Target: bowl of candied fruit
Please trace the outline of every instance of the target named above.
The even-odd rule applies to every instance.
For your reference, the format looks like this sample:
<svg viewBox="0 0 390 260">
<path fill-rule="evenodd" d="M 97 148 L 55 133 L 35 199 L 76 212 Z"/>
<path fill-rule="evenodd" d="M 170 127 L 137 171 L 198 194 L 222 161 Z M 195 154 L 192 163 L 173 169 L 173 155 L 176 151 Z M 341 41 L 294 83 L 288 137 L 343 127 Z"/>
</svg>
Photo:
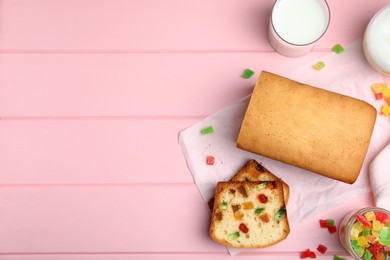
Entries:
<svg viewBox="0 0 390 260">
<path fill-rule="evenodd" d="M 347 214 L 341 222 L 339 230 L 339 237 L 342 245 L 354 259 L 377 260 L 387 259 L 390 255 L 390 211 L 382 208 L 374 207 L 367 207 Z"/>
</svg>

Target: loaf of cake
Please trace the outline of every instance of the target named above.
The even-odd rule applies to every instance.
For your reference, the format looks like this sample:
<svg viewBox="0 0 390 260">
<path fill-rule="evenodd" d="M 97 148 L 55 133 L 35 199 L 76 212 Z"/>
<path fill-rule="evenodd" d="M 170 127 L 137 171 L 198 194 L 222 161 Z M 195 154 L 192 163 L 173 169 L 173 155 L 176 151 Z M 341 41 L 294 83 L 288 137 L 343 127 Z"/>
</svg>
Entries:
<svg viewBox="0 0 390 260">
<path fill-rule="evenodd" d="M 259 76 L 242 123 L 237 141 L 237 147 L 242 149 L 317 173 L 321 175 L 351 184 L 355 182 L 361 170 L 369 145 L 376 118 L 377 111 L 373 106 L 361 100 L 304 84 L 264 71 Z"/>
<path fill-rule="evenodd" d="M 246 163 L 244 167 L 239 170 L 236 175 L 234 175 L 232 179 L 229 181 L 233 182 L 254 181 L 273 181 L 280 180 L 280 178 L 276 176 L 263 166 L 255 160 L 251 160 Z M 282 182 L 284 198 L 284 201 L 287 206 L 288 203 L 290 190 L 288 185 L 283 181 Z"/>
<path fill-rule="evenodd" d="M 219 182 L 216 188 L 214 206 L 212 214 L 210 229 L 210 236 L 217 242 L 230 247 L 239 248 L 260 248 L 269 246 L 277 243 L 285 239 L 290 232 L 283 194 L 283 187 L 281 181 L 271 181 L 267 182 Z"/>
</svg>

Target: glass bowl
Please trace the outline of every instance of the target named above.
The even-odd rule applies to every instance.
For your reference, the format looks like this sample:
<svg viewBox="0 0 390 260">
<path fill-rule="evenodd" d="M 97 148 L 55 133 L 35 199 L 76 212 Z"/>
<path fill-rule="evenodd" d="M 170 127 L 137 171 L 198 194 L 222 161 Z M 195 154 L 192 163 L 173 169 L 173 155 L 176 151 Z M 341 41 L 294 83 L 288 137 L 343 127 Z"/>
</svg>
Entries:
<svg viewBox="0 0 390 260">
<path fill-rule="evenodd" d="M 386 213 L 390 220 L 390 211 L 387 210 L 382 208 L 374 207 L 366 207 L 368 208 L 364 208 L 357 210 L 353 211 L 346 215 L 341 222 L 339 228 L 339 238 L 341 243 L 348 253 L 355 259 L 360 260 L 360 259 L 364 259 L 364 255 L 363 257 L 359 257 L 355 252 L 352 245 L 350 237 L 351 230 L 353 225 L 357 220 L 356 218 L 356 214 L 364 215 L 366 213 L 371 211 L 373 212 L 377 212 Z"/>
</svg>

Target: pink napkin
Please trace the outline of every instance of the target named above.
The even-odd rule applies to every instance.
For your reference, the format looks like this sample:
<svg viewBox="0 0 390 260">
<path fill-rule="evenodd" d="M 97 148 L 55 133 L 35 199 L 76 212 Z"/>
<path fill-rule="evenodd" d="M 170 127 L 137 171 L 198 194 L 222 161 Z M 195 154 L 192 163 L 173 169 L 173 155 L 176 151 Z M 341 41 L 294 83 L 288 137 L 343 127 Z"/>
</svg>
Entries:
<svg viewBox="0 0 390 260">
<path fill-rule="evenodd" d="M 368 165 L 390 140 L 390 123 L 388 118 L 378 115 L 368 152 L 359 177 L 353 185 L 347 184 L 324 177 L 293 166 L 251 153 L 236 148 L 236 140 L 250 97 L 246 97 L 233 104 L 209 116 L 203 120 L 180 132 L 179 141 L 187 163 L 196 184 L 205 203 L 213 196 L 216 183 L 220 181 L 227 181 L 250 159 L 254 159 L 261 163 L 272 172 L 283 179 L 290 187 L 290 198 L 287 209 L 290 226 L 294 226 L 306 218 L 312 216 L 355 198 L 370 191 L 368 172 Z M 303 83 L 319 87 L 367 101 L 379 110 L 383 103 L 375 99 L 370 87 L 372 83 L 382 82 L 382 76 L 370 67 L 366 61 L 363 53 L 361 40 L 345 47 L 345 52 L 340 54 L 330 53 L 321 58 L 326 65 L 320 72 L 311 67 L 320 60 L 315 60 L 288 74 L 282 75 Z M 200 130 L 211 125 L 215 130 L 212 134 L 201 135 Z M 216 160 L 214 165 L 205 165 L 207 155 L 213 155 Z M 229 253 L 233 255 L 240 250 L 228 248 Z"/>
<path fill-rule="evenodd" d="M 389 210 L 390 210 L 390 142 L 374 159 L 371 163 L 369 168 L 370 176 L 371 186 L 373 193 L 376 206 Z"/>
</svg>

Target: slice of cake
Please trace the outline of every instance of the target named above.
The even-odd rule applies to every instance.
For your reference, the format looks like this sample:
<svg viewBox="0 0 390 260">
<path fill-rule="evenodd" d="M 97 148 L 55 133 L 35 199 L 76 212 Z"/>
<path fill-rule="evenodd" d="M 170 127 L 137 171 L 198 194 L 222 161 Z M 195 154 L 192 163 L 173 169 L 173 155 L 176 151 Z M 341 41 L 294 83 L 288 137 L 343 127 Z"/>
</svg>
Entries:
<svg viewBox="0 0 390 260">
<path fill-rule="evenodd" d="M 216 188 L 214 205 L 210 228 L 210 236 L 217 242 L 230 247 L 239 248 L 261 248 L 273 245 L 285 239 L 290 232 L 284 200 L 282 182 L 278 180 L 277 181 L 257 182 L 219 182 Z"/>
<path fill-rule="evenodd" d="M 239 171 L 230 181 L 234 182 L 253 181 L 273 181 L 280 180 L 280 178 L 276 176 L 263 166 L 255 160 L 249 160 L 244 167 L 239 170 Z M 286 206 L 288 203 L 290 190 L 288 185 L 284 182 L 282 180 L 284 199 Z"/>
</svg>

